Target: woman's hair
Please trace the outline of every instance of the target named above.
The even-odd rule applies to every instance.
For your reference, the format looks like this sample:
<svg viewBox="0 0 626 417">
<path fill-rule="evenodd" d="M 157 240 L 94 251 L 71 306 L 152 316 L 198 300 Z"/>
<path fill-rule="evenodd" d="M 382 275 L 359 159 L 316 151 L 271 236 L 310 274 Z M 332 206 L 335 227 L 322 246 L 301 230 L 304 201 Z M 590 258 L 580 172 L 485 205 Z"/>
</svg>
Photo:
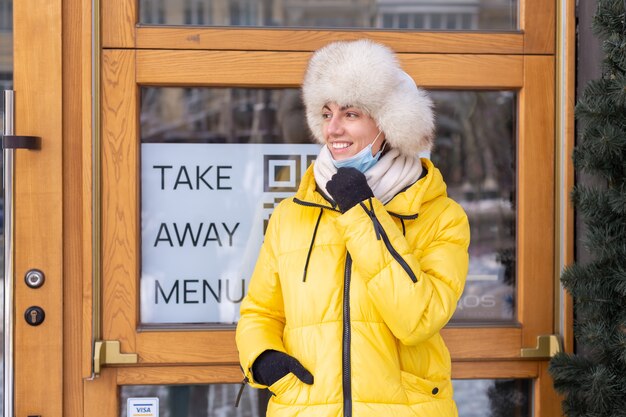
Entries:
<svg viewBox="0 0 626 417">
<path fill-rule="evenodd" d="M 317 141 L 325 143 L 322 130 L 322 107 L 328 103 L 334 102 L 340 106 L 351 106 L 361 109 L 373 118 L 384 133 L 389 145 L 404 154 L 413 156 L 424 151 L 430 151 L 433 143 L 434 119 L 431 100 L 425 91 L 417 87 L 412 78 L 402 70 L 396 56 L 391 49 L 384 45 L 364 39 L 355 41 L 342 41 L 330 43 L 314 53 L 310 60 L 306 71 L 302 89 L 308 125 Z"/>
</svg>

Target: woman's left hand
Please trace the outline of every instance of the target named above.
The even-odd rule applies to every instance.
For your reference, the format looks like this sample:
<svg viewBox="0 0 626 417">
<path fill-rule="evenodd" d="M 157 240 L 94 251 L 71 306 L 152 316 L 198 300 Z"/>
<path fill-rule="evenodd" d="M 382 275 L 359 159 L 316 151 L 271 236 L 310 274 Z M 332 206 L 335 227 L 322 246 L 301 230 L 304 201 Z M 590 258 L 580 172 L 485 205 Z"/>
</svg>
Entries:
<svg viewBox="0 0 626 417">
<path fill-rule="evenodd" d="M 359 203 L 374 196 L 372 191 L 367 182 L 365 175 L 356 169 L 351 167 L 347 168 L 343 167 L 338 169 L 336 174 L 333 175 L 331 179 L 326 185 L 326 189 L 330 195 L 337 204 L 342 213 L 347 211 Z"/>
</svg>

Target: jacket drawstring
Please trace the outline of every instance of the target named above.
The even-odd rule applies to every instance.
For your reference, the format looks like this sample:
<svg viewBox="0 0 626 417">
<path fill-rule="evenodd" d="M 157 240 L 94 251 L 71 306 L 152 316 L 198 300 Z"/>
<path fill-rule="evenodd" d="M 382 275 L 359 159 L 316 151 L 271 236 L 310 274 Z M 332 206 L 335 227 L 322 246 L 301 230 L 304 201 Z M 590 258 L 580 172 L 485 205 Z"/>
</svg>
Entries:
<svg viewBox="0 0 626 417">
<path fill-rule="evenodd" d="M 235 407 L 236 408 L 239 406 L 242 395 L 245 387 L 248 382 L 248 378 L 246 377 L 244 377 L 244 379 L 241 384 L 238 394 L 236 398 Z"/>
<path fill-rule="evenodd" d="M 249 382 L 249 380 L 240 364 L 240 369 L 241 369 L 244 376 L 242 383 L 237 396 L 236 398 L 235 407 L 236 408 L 239 406 L 242 395 L 244 390 L 246 386 Z"/>
<path fill-rule="evenodd" d="M 309 249 L 308 251 L 306 260 L 303 273 L 303 282 L 306 282 L 307 271 L 313 247 L 317 232 L 320 222 L 324 209 L 320 207 L 320 213 L 317 220 L 313 233 Z"/>
<path fill-rule="evenodd" d="M 401 215 L 396 213 L 390 212 L 388 212 L 391 216 L 396 218 L 401 221 L 402 229 L 402 233 L 406 238 L 406 225 L 405 221 L 408 220 L 415 220 L 419 217 L 419 213 L 412 214 L 408 215 Z"/>
</svg>

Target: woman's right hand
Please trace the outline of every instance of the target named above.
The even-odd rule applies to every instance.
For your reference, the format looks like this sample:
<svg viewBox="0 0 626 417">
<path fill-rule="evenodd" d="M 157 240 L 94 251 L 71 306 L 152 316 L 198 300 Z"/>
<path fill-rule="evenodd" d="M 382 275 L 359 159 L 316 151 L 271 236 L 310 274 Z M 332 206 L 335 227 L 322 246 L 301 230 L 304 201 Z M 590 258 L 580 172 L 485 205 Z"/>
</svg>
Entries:
<svg viewBox="0 0 626 417">
<path fill-rule="evenodd" d="M 337 204 L 341 212 L 344 213 L 362 201 L 375 196 L 372 191 L 367 182 L 365 175 L 356 169 L 351 167 L 342 167 L 337 170 L 337 173 L 332 176 L 330 181 L 326 184 L 326 188 L 331 197 Z"/>
<path fill-rule="evenodd" d="M 314 381 L 313 375 L 295 358 L 285 353 L 273 350 L 266 350 L 255 360 L 252 366 L 252 372 L 254 380 L 259 383 L 268 386 L 272 385 L 290 372 L 294 374 L 298 379 L 307 384 L 311 385 Z"/>
</svg>

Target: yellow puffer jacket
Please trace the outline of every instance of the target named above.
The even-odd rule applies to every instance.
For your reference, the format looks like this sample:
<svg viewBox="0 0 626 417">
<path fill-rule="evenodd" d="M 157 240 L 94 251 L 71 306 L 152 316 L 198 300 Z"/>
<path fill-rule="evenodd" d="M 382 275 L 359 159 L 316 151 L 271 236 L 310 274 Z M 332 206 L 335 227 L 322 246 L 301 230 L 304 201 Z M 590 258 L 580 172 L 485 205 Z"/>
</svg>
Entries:
<svg viewBox="0 0 626 417">
<path fill-rule="evenodd" d="M 253 387 L 266 388 L 254 381 L 251 370 L 254 360 L 264 351 L 270 349 L 285 352 L 299 360 L 314 376 L 314 385 L 306 385 L 290 373 L 268 388 L 273 393 L 266 414 L 271 417 L 314 416 L 376 417 L 385 416 L 457 416 L 452 396 L 450 355 L 439 332 L 452 316 L 463 289 L 468 266 L 469 225 L 463 209 L 446 196 L 446 187 L 440 172 L 428 160 L 422 159 L 428 174 L 385 205 L 374 199 L 340 214 L 316 189 L 312 166 L 308 170 L 296 195 L 281 202 L 272 215 L 246 297 L 242 303 L 236 338 L 242 369 Z"/>
</svg>

